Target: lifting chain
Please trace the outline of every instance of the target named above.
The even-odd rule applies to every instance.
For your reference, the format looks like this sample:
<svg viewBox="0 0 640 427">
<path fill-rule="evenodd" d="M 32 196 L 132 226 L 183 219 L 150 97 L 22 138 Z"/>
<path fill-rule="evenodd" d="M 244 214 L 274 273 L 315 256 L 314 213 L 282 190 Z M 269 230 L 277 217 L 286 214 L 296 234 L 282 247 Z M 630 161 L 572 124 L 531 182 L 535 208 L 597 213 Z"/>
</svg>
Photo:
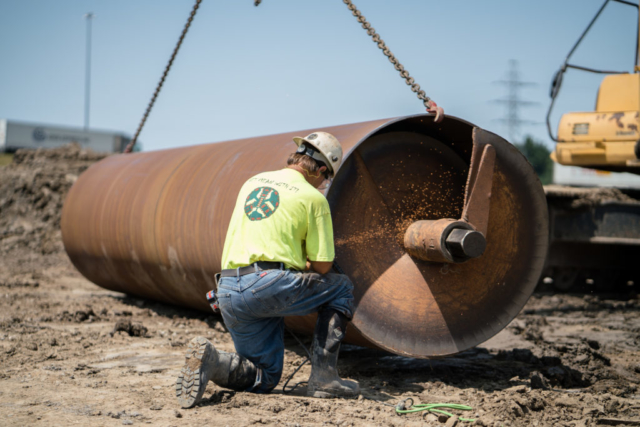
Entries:
<svg viewBox="0 0 640 427">
<path fill-rule="evenodd" d="M 436 123 L 442 120 L 443 112 L 442 108 L 437 106 L 435 102 L 428 97 L 403 66 L 392 53 L 380 36 L 350 0 L 342 0 L 352 12 L 367 33 L 389 59 L 406 83 L 423 103 L 427 110 L 436 114 L 435 119 Z M 192 10 L 170 59 L 151 99 L 133 138 L 125 148 L 123 153 L 128 153 L 132 152 L 141 131 L 161 89 L 195 15 L 202 1 L 203 0 L 196 0 Z M 263 0 L 254 0 L 254 5 L 258 7 Z"/>
<path fill-rule="evenodd" d="M 124 153 L 130 153 L 133 149 L 137 141 L 139 135 L 146 121 L 151 110 L 162 87 L 171 67 L 183 41 L 189 29 L 193 19 L 199 7 L 202 0 L 196 0 L 196 1 L 175 48 L 161 78 L 149 103 L 141 121 L 133 138 L 129 143 L 124 150 Z"/>
<path fill-rule="evenodd" d="M 442 108 L 437 106 L 437 104 L 429 97 L 425 93 L 410 75 L 408 71 L 403 66 L 392 53 L 380 36 L 356 7 L 351 0 L 343 0 L 343 1 L 365 30 L 367 33 L 389 59 L 406 83 L 422 102 L 428 111 L 436 114 L 435 121 L 440 122 L 444 116 L 444 112 Z M 263 0 L 255 0 L 253 5 L 258 6 Z"/>
<path fill-rule="evenodd" d="M 443 111 L 435 102 L 431 100 L 409 74 L 409 73 L 392 53 L 380 36 L 352 2 L 351 0 L 343 0 L 343 1 L 362 26 L 362 27 L 388 58 L 400 75 L 411 88 L 411 89 L 423 103 L 423 104 L 428 110 L 436 113 L 436 122 L 440 121 Z"/>
</svg>

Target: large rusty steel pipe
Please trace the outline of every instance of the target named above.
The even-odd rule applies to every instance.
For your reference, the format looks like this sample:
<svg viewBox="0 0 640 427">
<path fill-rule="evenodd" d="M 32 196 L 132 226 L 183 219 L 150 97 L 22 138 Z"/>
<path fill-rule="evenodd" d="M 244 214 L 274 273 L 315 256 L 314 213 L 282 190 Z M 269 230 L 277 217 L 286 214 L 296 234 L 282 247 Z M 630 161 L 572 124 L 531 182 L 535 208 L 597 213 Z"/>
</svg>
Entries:
<svg viewBox="0 0 640 427">
<path fill-rule="evenodd" d="M 356 310 L 347 338 L 352 343 L 377 347 L 400 354 L 421 357 L 454 354 L 481 343 L 501 330 L 517 315 L 533 291 L 543 266 L 547 245 L 547 213 L 544 192 L 530 165 L 514 147 L 499 137 L 452 116 L 437 124 L 427 114 L 315 129 L 332 133 L 344 144 L 345 160 L 326 195 L 331 206 L 338 263 L 354 282 Z M 220 259 L 230 217 L 240 187 L 251 175 L 284 167 L 288 154 L 296 149 L 291 137 L 310 133 L 310 129 L 289 133 L 159 151 L 110 156 L 85 170 L 71 189 L 64 204 L 61 223 L 64 246 L 75 267 L 89 280 L 108 289 L 201 310 L 210 310 L 204 294 L 214 287 L 214 274 L 220 271 Z M 424 260 L 405 249 L 404 238 L 408 228 L 416 222 L 462 217 L 469 188 L 482 180 L 469 172 L 470 165 L 481 164 L 480 155 L 487 144 L 495 150 L 495 169 L 473 198 L 491 197 L 490 203 L 475 203 L 470 217 L 486 221 L 486 248 L 482 256 L 453 264 Z M 286 320 L 291 329 L 312 334 L 314 325 L 314 316 Z"/>
</svg>

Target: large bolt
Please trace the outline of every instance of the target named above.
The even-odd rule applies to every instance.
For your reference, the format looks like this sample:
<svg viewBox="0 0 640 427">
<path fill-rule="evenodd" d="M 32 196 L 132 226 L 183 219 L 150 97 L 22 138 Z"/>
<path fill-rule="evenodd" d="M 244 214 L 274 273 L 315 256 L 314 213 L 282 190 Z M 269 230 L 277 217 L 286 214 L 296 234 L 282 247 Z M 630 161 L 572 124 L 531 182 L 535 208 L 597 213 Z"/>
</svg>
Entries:
<svg viewBox="0 0 640 427">
<path fill-rule="evenodd" d="M 405 248 L 411 256 L 424 260 L 434 262 L 459 263 L 482 255 L 486 246 L 486 241 L 482 233 L 475 231 L 471 225 L 464 221 L 449 219 L 441 219 L 437 220 L 423 220 L 414 222 L 405 232 L 404 243 Z"/>
<path fill-rule="evenodd" d="M 451 254 L 459 258 L 466 258 L 466 259 L 479 257 L 483 254 L 486 247 L 486 240 L 483 234 L 477 231 L 458 228 L 454 228 L 446 238 L 446 245 Z"/>
<path fill-rule="evenodd" d="M 486 240 L 483 234 L 477 231 L 467 222 L 451 219 L 441 219 L 437 220 L 424 220 L 414 222 L 407 230 L 404 237 L 405 250 L 412 256 L 424 260 L 434 262 L 459 263 L 481 256 L 484 252 L 486 247 Z"/>
</svg>

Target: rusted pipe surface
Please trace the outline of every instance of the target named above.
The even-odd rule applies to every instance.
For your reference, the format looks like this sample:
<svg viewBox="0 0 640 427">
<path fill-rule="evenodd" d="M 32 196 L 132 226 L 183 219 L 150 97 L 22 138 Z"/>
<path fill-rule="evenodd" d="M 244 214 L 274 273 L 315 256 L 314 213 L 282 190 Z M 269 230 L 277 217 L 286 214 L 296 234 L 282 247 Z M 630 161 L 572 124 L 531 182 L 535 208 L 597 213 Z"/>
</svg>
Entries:
<svg viewBox="0 0 640 427">
<path fill-rule="evenodd" d="M 422 357 L 457 353 L 480 343 L 504 328 L 520 310 L 532 292 L 542 268 L 547 244 L 546 204 L 541 185 L 525 158 L 512 146 L 500 138 L 453 117 L 435 125 L 431 116 L 420 115 L 315 129 L 332 133 L 344 144 L 345 160 L 327 193 L 333 216 L 337 260 L 355 284 L 356 312 L 347 338 L 351 342 L 383 348 L 401 354 Z M 219 271 L 222 248 L 231 214 L 240 186 L 255 173 L 283 168 L 288 155 L 296 149 L 291 137 L 311 133 L 310 129 L 283 134 L 160 151 L 111 156 L 89 168 L 75 183 L 65 202 L 61 223 L 64 245 L 74 265 L 88 279 L 105 288 L 202 310 L 210 310 L 204 294 L 213 287 L 213 275 Z M 462 264 L 433 263 L 412 256 L 405 250 L 403 238 L 408 227 L 417 221 L 461 217 L 474 139 L 477 144 L 491 144 L 496 151 L 485 254 Z M 315 317 L 286 319 L 292 329 L 312 334 Z"/>
</svg>

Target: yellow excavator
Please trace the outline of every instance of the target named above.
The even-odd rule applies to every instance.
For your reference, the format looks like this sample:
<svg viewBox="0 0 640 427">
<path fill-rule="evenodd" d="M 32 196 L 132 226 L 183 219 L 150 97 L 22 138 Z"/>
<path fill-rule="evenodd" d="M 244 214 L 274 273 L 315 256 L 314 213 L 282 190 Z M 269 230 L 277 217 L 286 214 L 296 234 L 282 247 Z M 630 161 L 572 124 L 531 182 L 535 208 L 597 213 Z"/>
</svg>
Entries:
<svg viewBox="0 0 640 427">
<path fill-rule="evenodd" d="M 629 172 L 640 174 L 640 135 L 639 130 L 640 116 L 640 69 L 637 65 L 633 74 L 618 74 L 605 77 L 600 85 L 595 112 L 574 112 L 562 115 L 558 129 L 558 142 L 551 158 L 560 164 Z"/>
<path fill-rule="evenodd" d="M 570 58 L 609 2 L 613 1 L 637 8 L 638 4 L 623 0 L 606 0 L 578 41 L 571 50 L 553 81 L 551 91 L 552 102 L 547 115 L 547 123 L 550 137 L 558 143 L 551 156 L 553 160 L 563 165 L 587 167 L 595 169 L 630 172 L 640 174 L 640 67 L 639 56 L 640 34 L 640 19 L 636 44 L 634 73 L 598 70 L 575 65 L 569 63 Z M 594 112 L 572 112 L 562 115 L 559 123 L 557 137 L 552 134 L 549 121 L 554 102 L 559 92 L 564 73 L 571 68 L 594 73 L 608 74 L 600 84 Z"/>
<path fill-rule="evenodd" d="M 597 180 L 612 176 L 611 172 L 627 172 L 640 175 L 640 51 L 640 12 L 633 72 L 600 70 L 569 63 L 571 57 L 609 3 L 616 2 L 639 10 L 639 3 L 625 0 L 605 0 L 603 4 L 571 50 L 553 79 L 550 93 L 551 101 L 547 115 L 547 125 L 550 137 L 557 143 L 551 157 L 557 164 L 591 169 L 590 186 L 565 186 L 553 185 L 545 187 L 549 213 L 550 245 L 543 277 L 558 290 L 567 290 L 577 285 L 591 285 L 594 289 L 609 290 L 619 286 L 638 288 L 640 283 L 640 191 L 631 184 L 637 177 L 621 174 L 615 181 L 615 187 Z M 571 112 L 561 116 L 556 137 L 551 131 L 550 116 L 565 73 L 569 68 L 592 73 L 606 74 L 600 86 L 594 112 Z"/>
</svg>

